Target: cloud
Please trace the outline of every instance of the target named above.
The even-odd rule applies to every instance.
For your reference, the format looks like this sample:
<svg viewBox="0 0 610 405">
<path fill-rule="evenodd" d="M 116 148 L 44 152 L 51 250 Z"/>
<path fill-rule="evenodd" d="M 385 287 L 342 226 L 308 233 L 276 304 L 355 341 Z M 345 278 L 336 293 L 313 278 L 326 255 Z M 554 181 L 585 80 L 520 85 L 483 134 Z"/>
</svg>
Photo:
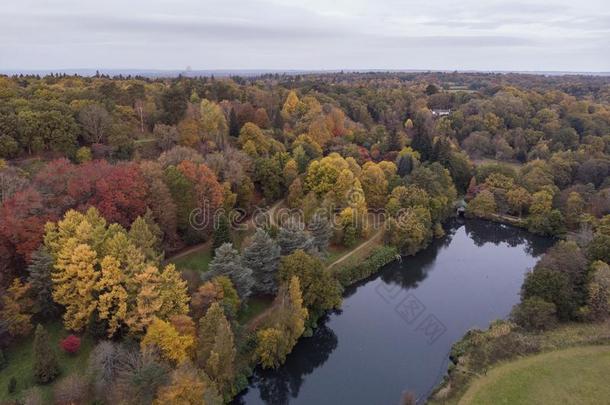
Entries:
<svg viewBox="0 0 610 405">
<path fill-rule="evenodd" d="M 610 30 L 610 4 L 605 0 L 582 0 L 576 5 L 569 0 L 536 1 L 515 3 L 498 0 L 475 0 L 422 2 L 411 0 L 312 0 L 297 3 L 292 0 L 108 0 L 102 2 L 68 0 L 20 0 L 3 5 L 3 23 L 0 27 L 0 68 L 93 67 L 176 68 L 191 65 L 195 68 L 363 68 L 369 66 L 393 68 L 434 68 L 459 69 L 486 68 L 495 63 L 495 69 L 505 70 L 537 67 L 546 70 L 610 70 L 610 51 L 607 38 Z"/>
</svg>

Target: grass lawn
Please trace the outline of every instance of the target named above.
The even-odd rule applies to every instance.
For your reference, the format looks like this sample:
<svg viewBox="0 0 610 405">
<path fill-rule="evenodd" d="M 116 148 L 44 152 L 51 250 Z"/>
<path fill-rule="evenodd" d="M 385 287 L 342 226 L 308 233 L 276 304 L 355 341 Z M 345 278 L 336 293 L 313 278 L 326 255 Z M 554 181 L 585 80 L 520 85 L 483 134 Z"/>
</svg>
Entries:
<svg viewBox="0 0 610 405">
<path fill-rule="evenodd" d="M 34 332 L 30 336 L 5 350 L 6 363 L 6 367 L 0 371 L 0 403 L 9 400 L 19 398 L 23 390 L 35 385 L 32 373 Z M 56 321 L 45 325 L 51 341 L 50 344 L 56 351 L 60 367 L 61 374 L 54 382 L 58 381 L 63 377 L 75 372 L 84 372 L 89 354 L 93 347 L 93 340 L 87 336 L 81 337 L 81 347 L 79 351 L 76 355 L 68 355 L 59 348 L 59 341 L 69 334 L 64 330 L 60 321 Z M 51 403 L 52 388 L 53 384 L 40 386 L 46 403 Z M 16 393 L 12 395 L 8 395 L 7 388 L 11 377 L 15 377 L 17 381 L 17 388 Z"/>
<path fill-rule="evenodd" d="M 597 404 L 608 403 L 610 398 L 610 384 L 608 384 L 608 370 L 610 370 L 610 346 L 589 346 L 566 349 L 524 358 L 495 367 L 483 377 L 475 379 L 459 404 L 541 404 Z"/>
<path fill-rule="evenodd" d="M 245 324 L 257 316 L 271 306 L 273 300 L 272 297 L 264 296 L 256 296 L 249 299 L 247 303 L 248 304 L 246 308 L 240 311 L 238 315 L 237 319 L 240 324 Z"/>
<path fill-rule="evenodd" d="M 189 253 L 176 259 L 170 259 L 170 262 L 175 264 L 179 270 L 183 270 L 188 269 L 200 272 L 206 272 L 210 263 L 212 259 L 210 248 L 207 244 L 200 249 Z"/>
</svg>

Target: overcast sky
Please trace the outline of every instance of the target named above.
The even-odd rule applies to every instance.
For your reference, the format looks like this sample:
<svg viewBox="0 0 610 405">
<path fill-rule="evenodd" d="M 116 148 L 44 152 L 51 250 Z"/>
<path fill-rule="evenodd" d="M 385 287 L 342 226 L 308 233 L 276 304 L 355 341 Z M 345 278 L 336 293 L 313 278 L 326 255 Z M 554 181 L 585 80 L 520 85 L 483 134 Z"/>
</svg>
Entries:
<svg viewBox="0 0 610 405">
<path fill-rule="evenodd" d="M 506 1 L 482 0 L 201 0 L 0 0 L 0 69 L 99 68 L 182 69 L 188 66 L 199 69 L 449 69 L 575 71 L 610 71 L 610 0 L 540 0 Z"/>
</svg>

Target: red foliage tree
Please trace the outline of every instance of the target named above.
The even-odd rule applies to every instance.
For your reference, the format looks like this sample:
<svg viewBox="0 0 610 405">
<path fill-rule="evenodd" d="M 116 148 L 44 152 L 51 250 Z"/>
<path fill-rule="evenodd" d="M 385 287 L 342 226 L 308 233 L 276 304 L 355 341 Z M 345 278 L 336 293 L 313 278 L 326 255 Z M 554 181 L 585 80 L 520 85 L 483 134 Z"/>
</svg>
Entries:
<svg viewBox="0 0 610 405">
<path fill-rule="evenodd" d="M 74 335 L 69 335 L 64 339 L 60 342 L 60 346 L 65 352 L 70 354 L 74 354 L 78 352 L 80 348 L 81 342 L 80 338 Z"/>
<path fill-rule="evenodd" d="M 29 187 L 16 193 L 3 203 L 0 209 L 0 233 L 3 237 L 12 247 L 16 253 L 28 261 L 32 252 L 41 244 L 44 225 L 47 221 L 54 219 L 45 210 L 45 206 L 42 198 L 39 192 L 32 187 Z"/>
<path fill-rule="evenodd" d="M 143 215 L 146 211 L 146 204 L 148 189 L 146 182 L 139 169 L 138 165 L 134 163 L 127 163 L 114 166 L 110 166 L 108 170 L 104 170 L 104 176 L 97 178 L 92 185 L 92 196 L 87 200 L 87 205 L 92 205 L 98 208 L 101 214 L 110 222 L 116 222 L 125 227 L 129 227 L 132 222 L 139 216 Z"/>
</svg>

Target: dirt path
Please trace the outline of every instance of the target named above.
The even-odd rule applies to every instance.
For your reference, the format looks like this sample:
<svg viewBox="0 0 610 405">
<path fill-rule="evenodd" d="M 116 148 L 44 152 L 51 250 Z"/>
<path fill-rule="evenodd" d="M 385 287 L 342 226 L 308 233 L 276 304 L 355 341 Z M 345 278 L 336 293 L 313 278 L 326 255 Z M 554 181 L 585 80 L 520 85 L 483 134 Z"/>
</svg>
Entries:
<svg viewBox="0 0 610 405">
<path fill-rule="evenodd" d="M 254 331 L 262 322 L 266 318 L 268 317 L 279 304 L 279 299 L 274 299 L 270 307 L 266 309 L 255 317 L 246 323 L 245 326 L 246 330 L 250 332 Z"/>
<path fill-rule="evenodd" d="M 328 269 L 340 263 L 349 258 L 362 249 L 368 246 L 380 238 L 383 234 L 383 225 L 376 231 L 377 232 L 366 241 L 362 243 L 346 254 L 336 260 L 332 263 L 328 265 Z"/>
</svg>

